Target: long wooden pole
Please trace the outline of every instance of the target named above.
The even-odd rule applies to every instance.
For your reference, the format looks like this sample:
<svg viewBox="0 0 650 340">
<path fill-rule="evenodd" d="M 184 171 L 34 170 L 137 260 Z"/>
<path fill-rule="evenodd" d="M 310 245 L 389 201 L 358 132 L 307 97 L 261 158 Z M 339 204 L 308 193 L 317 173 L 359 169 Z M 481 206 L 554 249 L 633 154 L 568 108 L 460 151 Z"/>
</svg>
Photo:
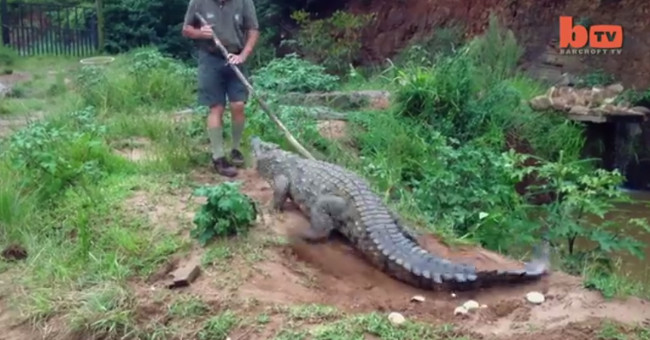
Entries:
<svg viewBox="0 0 650 340">
<path fill-rule="evenodd" d="M 309 159 L 315 159 L 294 137 L 290 132 L 278 118 L 270 109 L 266 103 L 257 95 L 252 86 L 247 80 L 243 74 L 236 65 L 234 65 L 228 62 L 228 64 L 242 82 L 247 88 L 250 94 L 256 99 L 260 106 L 269 116 L 282 131 L 284 133 L 285 137 L 297 150 L 300 153 L 305 157 Z M 228 61 L 228 52 L 220 41 L 213 29 L 212 31 L 213 39 L 216 45 L 220 50 L 226 61 Z M 195 13 L 203 25 L 209 25 L 201 14 Z"/>
</svg>

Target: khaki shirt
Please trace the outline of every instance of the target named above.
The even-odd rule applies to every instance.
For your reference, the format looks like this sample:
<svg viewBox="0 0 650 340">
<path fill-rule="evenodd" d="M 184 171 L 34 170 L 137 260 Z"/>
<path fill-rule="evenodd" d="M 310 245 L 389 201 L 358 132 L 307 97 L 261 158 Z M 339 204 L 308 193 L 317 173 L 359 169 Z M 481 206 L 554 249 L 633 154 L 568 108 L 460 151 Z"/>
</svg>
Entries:
<svg viewBox="0 0 650 340">
<path fill-rule="evenodd" d="M 244 48 L 248 30 L 258 30 L 259 26 L 254 5 L 253 0 L 190 0 L 183 24 L 199 28 L 201 23 L 194 13 L 199 13 L 212 27 L 217 36 L 226 49 L 231 53 L 239 53 Z M 218 52 L 217 48 L 212 40 L 204 40 L 202 39 L 197 41 L 198 47 L 211 52 Z"/>
</svg>

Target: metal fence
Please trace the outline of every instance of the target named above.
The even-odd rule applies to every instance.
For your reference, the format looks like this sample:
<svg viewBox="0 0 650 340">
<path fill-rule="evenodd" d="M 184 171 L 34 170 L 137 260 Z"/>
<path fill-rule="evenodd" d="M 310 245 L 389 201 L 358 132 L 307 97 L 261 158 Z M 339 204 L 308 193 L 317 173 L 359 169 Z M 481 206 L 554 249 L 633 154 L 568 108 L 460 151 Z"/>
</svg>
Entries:
<svg viewBox="0 0 650 340">
<path fill-rule="evenodd" d="M 42 3 L 0 0 L 0 18 L 2 26 L 2 40 L 5 45 L 14 48 L 21 55 L 88 55 L 96 52 L 98 46 L 96 9 L 92 6 L 82 4 L 68 5 L 40 2 Z"/>
</svg>

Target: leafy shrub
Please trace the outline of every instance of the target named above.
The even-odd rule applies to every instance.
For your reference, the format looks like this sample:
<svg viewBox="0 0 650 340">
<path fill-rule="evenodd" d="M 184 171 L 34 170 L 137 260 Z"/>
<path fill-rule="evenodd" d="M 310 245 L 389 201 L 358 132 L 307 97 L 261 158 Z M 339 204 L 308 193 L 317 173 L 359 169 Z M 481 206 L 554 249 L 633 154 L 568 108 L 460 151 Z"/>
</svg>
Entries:
<svg viewBox="0 0 650 340">
<path fill-rule="evenodd" d="M 492 146 L 473 142 L 459 143 L 410 119 L 390 114 L 381 114 L 371 117 L 357 116 L 352 121 L 356 128 L 355 140 L 360 149 L 360 167 L 367 178 L 371 179 L 379 192 L 386 193 L 385 200 L 406 202 L 440 233 L 451 232 L 453 236 L 472 239 L 493 250 L 526 248 L 545 236 L 568 258 L 575 254 L 575 239 L 583 239 L 596 245 L 593 249 L 583 250 L 579 254 L 612 256 L 616 251 L 639 255 L 641 244 L 618 229 L 615 221 L 594 224 L 590 217 L 601 216 L 612 209 L 615 202 L 624 196 L 617 188 L 621 180 L 620 173 L 595 170 L 591 166 L 560 155 L 555 162 L 539 159 L 539 165 L 524 167 L 523 162 L 529 155 L 518 154 L 512 151 L 502 152 Z M 535 173 L 542 184 L 530 186 L 528 195 L 552 194 L 560 197 L 557 201 L 541 206 L 528 206 L 526 197 L 519 195 L 514 185 L 531 173 Z M 647 228 L 633 220 L 631 226 L 640 225 L 643 232 Z"/>
<path fill-rule="evenodd" d="M 605 214 L 614 208 L 614 203 L 629 200 L 618 188 L 624 178 L 618 171 L 594 170 L 583 161 L 576 161 L 560 157 L 558 162 L 543 162 L 537 166 L 524 169 L 523 173 L 528 174 L 535 171 L 542 183 L 531 185 L 529 195 L 540 194 L 556 194 L 558 199 L 545 206 L 534 208 L 541 211 L 541 223 L 548 238 L 554 242 L 567 260 L 588 256 L 610 256 L 615 252 L 623 251 L 641 257 L 644 244 L 633 237 L 624 235 L 622 225 L 628 224 L 639 228 L 643 231 L 650 232 L 647 222 L 640 219 L 631 219 L 627 221 L 612 219 L 605 219 Z M 594 245 L 591 249 L 578 251 L 576 242 L 580 239 L 586 239 Z"/>
<path fill-rule="evenodd" d="M 16 51 L 6 46 L 0 46 L 0 72 L 5 73 L 10 73 L 14 70 L 12 69 L 19 57 Z"/>
<path fill-rule="evenodd" d="M 126 167 L 124 163 L 119 156 L 113 155 L 108 147 L 101 138 L 105 128 L 95 124 L 94 119 L 95 112 L 91 107 L 72 113 L 66 116 L 69 120 L 67 125 L 56 125 L 51 122 L 45 121 L 36 122 L 17 132 L 11 136 L 9 146 L 4 155 L 6 156 L 14 170 L 23 174 L 25 182 L 31 189 L 37 191 L 41 200 L 46 201 L 64 193 L 66 188 L 79 184 L 83 184 L 96 181 L 104 177 L 107 173 L 116 172 Z"/>
<path fill-rule="evenodd" d="M 225 182 L 215 186 L 198 188 L 194 193 L 196 195 L 206 197 L 207 201 L 200 209 L 195 216 L 194 221 L 196 228 L 191 231 L 191 235 L 198 240 L 201 245 L 205 245 L 214 237 L 222 237 L 247 233 L 249 229 L 255 222 L 257 215 L 257 211 L 254 203 L 250 198 L 239 191 L 240 186 L 240 182 Z"/>
<path fill-rule="evenodd" d="M 91 105 L 103 110 L 132 110 L 138 106 L 145 106 L 166 109 L 176 108 L 180 106 L 190 104 L 193 98 L 193 91 L 195 83 L 196 71 L 173 59 L 164 56 L 155 49 L 135 49 L 121 61 L 107 67 L 87 66 L 83 67 L 77 77 L 78 86 L 81 94 L 87 105 Z"/>
<path fill-rule="evenodd" d="M 192 41 L 181 35 L 183 16 L 187 8 L 188 1 L 183 0 L 161 1 L 137 0 L 106 0 L 104 4 L 105 32 L 105 50 L 110 53 L 123 53 L 135 48 L 154 45 L 162 51 L 182 59 L 189 59 L 194 48 Z"/>
<path fill-rule="evenodd" d="M 314 147 L 322 150 L 328 147 L 326 141 L 320 134 L 317 125 L 317 121 L 304 112 L 307 109 L 293 106 L 277 105 L 275 111 L 276 115 L 285 126 L 294 136 L 298 140 L 306 147 Z M 254 132 L 268 140 L 278 144 L 284 147 L 289 147 L 286 137 L 270 118 L 264 113 L 260 111 L 256 103 L 251 109 L 256 110 L 255 114 L 251 114 L 247 124 L 249 127 L 245 132 L 246 136 Z"/>
<path fill-rule="evenodd" d="M 585 87 L 604 86 L 609 85 L 615 81 L 613 75 L 609 74 L 602 70 L 600 69 L 588 73 L 578 78 L 577 82 L 576 82 L 575 86 L 580 88 Z"/>
<path fill-rule="evenodd" d="M 300 58 L 295 54 L 290 54 L 280 58 L 274 59 L 265 66 L 259 69 L 252 78 L 256 87 L 262 90 L 271 91 L 278 93 L 295 92 L 330 91 L 333 90 L 337 84 L 339 77 L 325 73 L 325 68 Z"/>
<path fill-rule="evenodd" d="M 343 73 L 347 71 L 350 64 L 356 60 L 362 45 L 360 37 L 362 29 L 374 18 L 374 14 L 356 15 L 342 11 L 337 11 L 329 18 L 312 20 L 307 12 L 303 10 L 295 11 L 291 16 L 301 27 L 295 42 L 301 53 L 308 59 L 324 66 L 328 71 L 336 73 Z"/>
<path fill-rule="evenodd" d="M 398 53 L 395 59 L 396 64 L 404 66 L 419 67 L 432 67 L 439 58 L 453 55 L 456 51 L 461 46 L 464 32 L 461 25 L 435 29 L 431 36 L 414 41 Z"/>
<path fill-rule="evenodd" d="M 425 68 L 421 67 L 409 68 L 399 72 L 396 81 L 399 86 L 396 91 L 395 96 L 396 109 L 400 115 L 418 119 L 438 127 L 444 134 L 453 135 L 453 127 L 440 127 L 440 124 L 453 124 L 457 116 L 464 114 L 469 101 L 475 92 L 472 76 L 473 66 L 468 58 L 461 56 L 442 59 L 434 68 Z"/>
<path fill-rule="evenodd" d="M 516 70 L 519 60 L 523 54 L 523 48 L 520 47 L 512 31 L 504 28 L 495 15 L 491 14 L 489 20 L 489 24 L 485 33 L 479 37 L 472 40 L 465 50 L 475 63 L 476 67 L 475 71 L 481 76 L 476 79 L 482 80 L 481 87 L 486 88 L 493 84 L 504 80 L 515 75 Z"/>
</svg>

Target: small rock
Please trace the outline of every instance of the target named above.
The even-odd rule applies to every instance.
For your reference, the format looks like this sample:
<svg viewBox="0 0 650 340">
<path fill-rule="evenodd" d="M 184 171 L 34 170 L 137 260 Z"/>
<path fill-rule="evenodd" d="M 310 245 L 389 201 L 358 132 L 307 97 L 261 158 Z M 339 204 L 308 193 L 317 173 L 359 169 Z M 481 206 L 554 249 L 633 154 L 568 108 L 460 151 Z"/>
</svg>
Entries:
<svg viewBox="0 0 650 340">
<path fill-rule="evenodd" d="M 544 295 L 538 292 L 530 292 L 526 295 L 526 299 L 531 303 L 536 304 L 540 304 L 544 302 L 546 300 L 545 299 Z"/>
<path fill-rule="evenodd" d="M 643 114 L 650 114 L 650 109 L 642 106 L 638 106 L 630 108 L 631 111 Z"/>
<path fill-rule="evenodd" d="M 468 301 L 464 303 L 462 307 L 463 307 L 468 311 L 479 308 L 479 303 L 473 300 L 468 300 Z"/>
<path fill-rule="evenodd" d="M 606 90 L 614 95 L 617 95 L 623 92 L 624 90 L 624 88 L 622 84 L 618 83 L 614 84 L 612 84 L 608 86 L 607 86 Z"/>
<path fill-rule="evenodd" d="M 422 296 L 416 295 L 411 298 L 411 301 L 416 302 L 424 302 L 425 300 L 426 299 Z"/>
<path fill-rule="evenodd" d="M 454 311 L 454 315 L 466 315 L 468 314 L 468 310 L 463 306 L 458 306 Z"/>
<path fill-rule="evenodd" d="M 184 287 L 189 285 L 197 278 L 200 273 L 200 267 L 198 261 L 194 260 L 189 262 L 185 265 L 177 269 L 171 274 L 173 277 L 172 282 L 168 284 L 168 288 Z"/>
<path fill-rule="evenodd" d="M 486 304 L 484 304 L 479 307 L 482 309 L 484 309 L 488 307 Z"/>
<path fill-rule="evenodd" d="M 575 105 L 577 106 L 572 106 L 569 112 L 570 114 L 579 115 L 587 115 L 590 113 L 590 109 L 587 107 L 579 105 Z"/>
<path fill-rule="evenodd" d="M 12 91 L 11 92 L 11 88 L 1 83 L 0 84 L 0 98 L 2 98 L 10 96 Z"/>
<path fill-rule="evenodd" d="M 530 106 L 535 110 L 545 110 L 550 108 L 552 103 L 550 99 L 546 96 L 545 95 L 541 95 L 534 98 L 530 100 Z"/>
<path fill-rule="evenodd" d="M 388 315 L 388 317 L 389 321 L 393 324 L 395 325 L 399 325 L 403 324 L 406 320 L 404 316 L 402 314 L 395 312 L 393 312 Z"/>
<path fill-rule="evenodd" d="M 455 293 L 451 293 L 451 295 L 454 299 L 456 296 L 456 294 Z"/>
</svg>

